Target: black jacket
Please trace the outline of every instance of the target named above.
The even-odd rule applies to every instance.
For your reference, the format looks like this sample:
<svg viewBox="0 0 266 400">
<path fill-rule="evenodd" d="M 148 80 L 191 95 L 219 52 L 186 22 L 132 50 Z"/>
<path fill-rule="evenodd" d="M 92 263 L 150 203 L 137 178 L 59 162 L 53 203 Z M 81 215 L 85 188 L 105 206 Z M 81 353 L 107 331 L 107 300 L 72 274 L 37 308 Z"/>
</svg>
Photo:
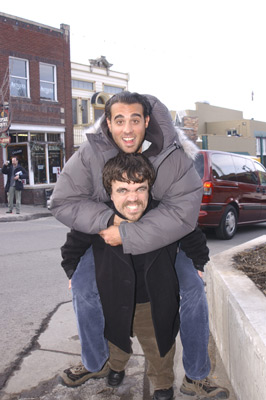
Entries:
<svg viewBox="0 0 266 400">
<path fill-rule="evenodd" d="M 72 229 L 67 235 L 67 239 L 65 243 L 61 248 L 62 261 L 61 264 L 65 272 L 70 280 L 75 271 L 77 267 L 81 257 L 85 254 L 86 250 L 90 247 L 91 243 L 91 235 L 77 231 Z M 194 265 L 196 269 L 203 271 L 205 265 L 209 260 L 209 250 L 206 243 L 206 237 L 204 233 L 198 227 L 192 232 L 184 237 L 179 241 L 181 249 L 185 252 L 188 258 L 192 259 Z"/>
<path fill-rule="evenodd" d="M 132 256 L 123 252 L 122 246 L 113 247 L 105 244 L 104 240 L 98 235 L 90 235 L 73 230 L 67 234 L 67 241 L 61 248 L 63 260 L 62 265 L 70 279 L 79 263 L 80 258 L 91 245 L 93 246 L 96 270 L 96 278 L 105 317 L 105 337 L 126 352 L 130 352 L 130 337 L 135 304 L 135 274 L 132 262 Z M 163 356 L 170 350 L 179 329 L 179 306 L 178 283 L 174 267 L 178 242 L 155 251 L 144 254 L 145 260 L 144 267 L 146 287 L 151 304 L 153 321 L 160 355 Z M 205 236 L 198 228 L 184 239 L 186 250 L 191 253 L 197 265 L 204 265 L 209 259 Z M 151 206 L 155 206 L 159 203 L 154 201 Z M 192 243 L 194 248 L 189 248 Z"/>
<path fill-rule="evenodd" d="M 157 250 L 137 256 L 133 256 L 123 253 L 123 246 L 109 246 L 99 235 L 87 235 L 74 231 L 77 245 L 79 241 L 79 237 L 86 238 L 86 248 L 92 245 L 95 261 L 96 279 L 105 318 L 105 337 L 124 351 L 130 353 L 131 349 L 130 335 L 132 337 L 132 325 L 136 302 L 136 272 L 133 264 L 137 257 L 144 275 L 144 280 L 148 297 L 146 301 L 150 301 L 152 316 L 159 352 L 162 357 L 168 352 L 174 343 L 179 329 L 179 287 L 175 269 L 175 262 L 177 250 L 177 242 Z M 146 212 L 157 206 L 158 202 L 150 200 Z M 63 245 L 62 250 L 63 259 L 67 260 L 65 250 L 67 245 Z M 71 240 L 72 250 L 76 248 L 75 241 Z M 71 254 L 71 249 L 67 246 L 67 254 Z"/>
<path fill-rule="evenodd" d="M 96 279 L 105 318 L 105 337 L 114 344 L 129 354 L 131 350 L 130 336 L 132 336 L 132 326 L 136 302 L 135 300 L 136 280 L 135 271 L 133 265 L 132 256 L 128 254 L 124 254 L 122 246 L 113 246 L 107 245 L 99 235 L 94 235 L 92 242 L 95 263 Z M 175 262 L 177 247 L 177 243 L 173 244 L 155 251 L 148 253 L 142 255 L 144 262 L 144 274 L 145 284 L 151 306 L 152 317 L 158 346 L 161 357 L 165 356 L 174 343 L 177 334 L 179 330 L 179 286 L 174 266 Z"/>
<path fill-rule="evenodd" d="M 23 190 L 23 184 L 22 179 L 26 179 L 28 178 L 28 174 L 24 168 L 18 164 L 16 168 L 15 166 L 14 174 L 21 172 L 20 178 L 17 180 L 15 180 L 15 189 L 19 191 Z M 5 191 L 8 192 L 9 190 L 12 172 L 13 171 L 13 167 L 12 164 L 7 165 L 9 166 L 3 165 L 2 172 L 4 174 L 8 175 L 7 182 L 5 187 Z"/>
</svg>

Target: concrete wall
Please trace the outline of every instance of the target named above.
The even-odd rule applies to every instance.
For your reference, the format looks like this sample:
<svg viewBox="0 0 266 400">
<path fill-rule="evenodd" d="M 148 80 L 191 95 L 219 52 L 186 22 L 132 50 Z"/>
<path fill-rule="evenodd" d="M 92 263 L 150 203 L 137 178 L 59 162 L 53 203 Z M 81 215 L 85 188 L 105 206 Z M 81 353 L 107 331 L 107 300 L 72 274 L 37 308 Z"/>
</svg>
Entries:
<svg viewBox="0 0 266 400">
<path fill-rule="evenodd" d="M 243 138 L 235 137 L 215 136 L 209 135 L 207 136 L 208 144 L 208 149 L 211 150 L 220 150 L 220 151 L 249 153 L 249 155 L 255 156 L 256 154 L 256 142 L 254 138 Z"/>
<path fill-rule="evenodd" d="M 209 306 L 210 328 L 230 381 L 239 400 L 259 400 L 266 399 L 266 298 L 250 279 L 243 273 L 234 268 L 232 258 L 236 254 L 266 242 L 266 235 L 211 257 L 206 269 L 207 297 Z"/>
</svg>

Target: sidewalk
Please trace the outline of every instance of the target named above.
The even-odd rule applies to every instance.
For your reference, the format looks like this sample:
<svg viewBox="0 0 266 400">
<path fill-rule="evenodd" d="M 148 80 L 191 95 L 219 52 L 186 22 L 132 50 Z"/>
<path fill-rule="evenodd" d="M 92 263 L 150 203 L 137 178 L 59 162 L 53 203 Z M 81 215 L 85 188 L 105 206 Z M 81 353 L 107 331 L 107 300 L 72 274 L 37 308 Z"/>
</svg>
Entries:
<svg viewBox="0 0 266 400">
<path fill-rule="evenodd" d="M 6 213 L 7 210 L 8 212 L 8 207 L 1 205 L 0 206 L 0 222 L 27 221 L 25 220 L 35 219 L 39 218 L 52 216 L 51 212 L 45 207 L 41 205 L 37 206 L 31 205 L 26 205 L 22 204 L 20 214 L 16 214 L 16 209 L 14 208 L 12 214 Z"/>
<path fill-rule="evenodd" d="M 90 380 L 79 387 L 71 389 L 60 384 L 59 375 L 62 370 L 80 361 L 80 346 L 72 303 L 70 302 L 61 305 L 56 311 L 41 332 L 35 339 L 33 349 L 22 357 L 18 369 L 14 371 L 7 381 L 0 396 L 0 400 L 17 400 L 21 399 L 42 400 L 101 400 L 105 399 L 112 400 L 150 400 L 154 389 L 150 386 L 145 372 L 146 368 L 144 356 L 137 340 L 133 339 L 133 354 L 127 367 L 124 382 L 119 388 L 114 389 L 106 386 L 106 379 Z M 217 384 L 226 387 L 230 390 L 230 400 L 236 400 L 232 387 L 229 381 L 214 342 L 211 336 L 209 350 L 212 366 L 210 376 Z M 42 206 L 31 206 L 21 205 L 21 215 L 11 214 L 6 214 L 7 207 L 0 207 L 0 222 L 24 221 L 26 220 L 52 216 L 51 212 Z M 188 396 L 181 394 L 179 390 L 184 376 L 184 371 L 182 363 L 182 346 L 178 335 L 176 343 L 175 370 L 175 399 L 186 400 L 199 400 L 198 396 Z"/>
</svg>

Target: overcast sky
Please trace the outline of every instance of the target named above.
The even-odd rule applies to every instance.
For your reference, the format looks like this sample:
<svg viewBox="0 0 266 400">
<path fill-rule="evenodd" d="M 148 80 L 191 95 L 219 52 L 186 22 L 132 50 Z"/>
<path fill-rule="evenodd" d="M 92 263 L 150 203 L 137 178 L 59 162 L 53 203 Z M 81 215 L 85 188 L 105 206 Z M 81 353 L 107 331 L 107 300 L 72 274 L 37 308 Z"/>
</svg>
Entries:
<svg viewBox="0 0 266 400">
<path fill-rule="evenodd" d="M 244 111 L 244 118 L 252 118 L 266 122 L 266 105 L 265 0 L 136 0 L 132 1 L 122 0 L 83 0 L 67 2 L 60 0 L 47 0 L 40 2 L 25 0 L 13 0 L 1 3 L 0 12 L 20 17 L 59 29 L 61 23 L 70 24 L 71 40 L 71 61 L 88 64 L 88 60 L 104 55 L 113 66 L 111 70 L 130 73 L 129 90 L 152 94 L 158 97 L 172 110 L 195 109 L 195 101 L 207 101 L 212 105 Z"/>
</svg>

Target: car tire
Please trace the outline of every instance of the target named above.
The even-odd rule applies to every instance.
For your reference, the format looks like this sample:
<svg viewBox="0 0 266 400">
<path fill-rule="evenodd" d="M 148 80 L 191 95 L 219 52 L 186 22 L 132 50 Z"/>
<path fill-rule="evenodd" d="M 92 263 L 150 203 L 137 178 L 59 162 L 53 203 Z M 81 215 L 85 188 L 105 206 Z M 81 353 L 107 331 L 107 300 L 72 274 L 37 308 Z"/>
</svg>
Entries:
<svg viewBox="0 0 266 400">
<path fill-rule="evenodd" d="M 228 240 L 232 239 L 236 232 L 237 228 L 237 212 L 235 208 L 233 206 L 229 205 L 230 206 L 227 206 L 220 222 L 219 227 L 215 230 L 217 238 L 224 240 Z"/>
</svg>

